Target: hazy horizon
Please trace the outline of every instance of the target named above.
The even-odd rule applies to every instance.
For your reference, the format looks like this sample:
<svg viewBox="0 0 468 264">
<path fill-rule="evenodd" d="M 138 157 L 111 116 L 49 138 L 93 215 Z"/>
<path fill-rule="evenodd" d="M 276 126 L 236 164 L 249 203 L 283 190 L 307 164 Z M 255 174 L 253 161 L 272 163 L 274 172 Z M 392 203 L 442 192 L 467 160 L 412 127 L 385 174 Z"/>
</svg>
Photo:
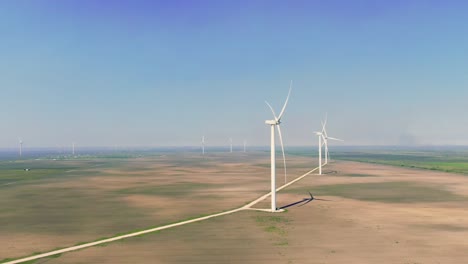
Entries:
<svg viewBox="0 0 468 264">
<path fill-rule="evenodd" d="M 292 3 L 283 1 L 202 1 L 195 3 L 188 1 L 121 1 L 113 3 L 87 0 L 81 1 L 68 0 L 16 1 L 0 2 L 0 30 L 2 37 L 0 44 L 0 92 L 0 149 L 17 148 L 19 136 L 24 140 L 24 148 L 70 146 L 73 141 L 78 147 L 101 146 L 137 146 L 160 147 L 197 146 L 204 135 L 208 146 L 225 146 L 232 137 L 234 145 L 265 146 L 269 144 L 269 128 L 263 121 L 272 118 L 265 99 L 279 112 L 287 94 L 290 79 L 294 81 L 291 98 L 282 123 L 285 146 L 317 146 L 317 138 L 313 132 L 320 129 L 320 121 L 328 112 L 328 134 L 346 141 L 329 144 L 335 146 L 446 146 L 468 146 L 468 119 L 464 116 L 468 111 L 468 76 L 464 71 L 468 66 L 468 16 L 468 3 L 431 1 L 301 1 Z"/>
</svg>

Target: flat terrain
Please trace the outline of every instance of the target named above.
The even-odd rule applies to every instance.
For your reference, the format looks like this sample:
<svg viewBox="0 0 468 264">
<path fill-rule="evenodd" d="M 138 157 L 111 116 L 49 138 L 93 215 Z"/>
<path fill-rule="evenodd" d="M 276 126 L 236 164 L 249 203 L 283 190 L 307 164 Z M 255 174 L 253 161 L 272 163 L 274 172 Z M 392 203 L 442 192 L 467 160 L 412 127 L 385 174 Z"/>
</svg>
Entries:
<svg viewBox="0 0 468 264">
<path fill-rule="evenodd" d="M 348 161 L 337 161 L 325 166 L 324 175 L 311 175 L 278 193 L 278 206 L 288 206 L 309 197 L 309 190 L 317 199 L 308 203 L 302 202 L 288 207 L 285 213 L 270 213 L 255 211 L 246 211 L 82 250 L 34 262 L 61 263 L 390 263 L 412 264 L 435 263 L 465 263 L 468 258 L 468 176 L 434 171 Z M 260 153 L 249 156 L 214 156 L 202 161 L 198 157 L 181 155 L 133 160 L 110 166 L 101 165 L 94 176 L 79 176 L 70 182 L 53 180 L 47 183 L 29 182 L 14 188 L 56 188 L 73 182 L 75 190 L 96 189 L 100 192 L 90 192 L 79 199 L 97 199 L 91 204 L 102 203 L 104 198 L 119 202 L 108 209 L 104 203 L 101 209 L 112 216 L 107 217 L 98 210 L 91 210 L 95 205 L 85 207 L 80 215 L 71 210 L 79 220 L 69 223 L 63 234 L 53 232 L 52 227 L 41 233 L 41 229 L 24 231 L 36 244 L 17 239 L 17 229 L 25 228 L 22 223 L 14 224 L 15 229 L 2 227 L 2 244 L 10 249 L 1 249 L 11 257 L 30 254 L 32 248 L 41 246 L 41 238 L 47 238 L 49 242 L 43 250 L 75 244 L 78 238 L 89 241 L 110 233 L 152 226 L 202 214 L 234 208 L 267 192 L 269 185 L 268 157 Z M 315 167 L 308 157 L 288 157 L 291 179 Z M 258 208 L 269 208 L 269 199 L 254 206 Z M 120 205 L 130 211 L 115 212 Z M 8 240 L 3 235 L 7 229 L 11 235 Z M 13 248 L 22 254 L 10 254 Z M 76 234 L 75 228 L 88 236 Z M 278 183 L 283 179 L 279 169 Z M 44 221 L 43 227 L 51 225 Z"/>
<path fill-rule="evenodd" d="M 137 157 L 83 157 L 55 160 L 49 159 L 0 162 L 0 260 L 20 257 L 61 248 L 133 231 L 161 225 L 239 207 L 255 199 L 269 191 L 269 155 L 263 151 L 253 153 L 226 153 L 208 154 L 204 157 L 197 153 L 170 153 Z M 294 158 L 288 162 L 290 175 L 300 175 L 314 167 L 313 161 L 306 158 Z M 279 173 L 278 182 L 284 181 L 283 175 Z"/>
<path fill-rule="evenodd" d="M 70 253 L 48 259 L 47 263 L 258 263 L 394 263 L 408 264 L 439 263 L 465 263 L 468 259 L 467 243 L 468 229 L 468 177 L 456 174 L 345 161 L 339 161 L 327 166 L 324 175 L 312 175 L 284 190 L 278 194 L 278 206 L 286 206 L 309 197 L 309 190 L 318 199 L 308 203 L 301 203 L 288 207 L 285 213 L 268 213 L 256 211 L 244 211 L 234 214 L 158 232 L 113 243 Z M 270 201 L 266 200 L 254 207 L 267 208 Z"/>
</svg>

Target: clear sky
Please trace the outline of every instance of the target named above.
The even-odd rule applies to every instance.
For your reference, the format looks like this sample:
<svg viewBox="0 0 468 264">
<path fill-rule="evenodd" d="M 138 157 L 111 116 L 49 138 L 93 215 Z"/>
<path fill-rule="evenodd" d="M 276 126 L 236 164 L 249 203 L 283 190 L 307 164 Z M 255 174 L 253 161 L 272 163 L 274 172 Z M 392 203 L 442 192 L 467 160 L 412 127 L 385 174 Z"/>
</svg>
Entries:
<svg viewBox="0 0 468 264">
<path fill-rule="evenodd" d="M 317 145 L 313 131 L 320 129 L 320 121 L 328 111 L 329 135 L 346 139 L 345 145 L 438 144 L 468 144 L 468 2 L 464 1 L 231 1 L 185 1 L 3 0 L 0 5 L 0 147 L 16 147 L 19 136 L 30 147 L 70 145 L 73 140 L 80 146 L 177 146 L 198 145 L 204 134 L 208 145 L 226 145 L 230 136 L 238 146 L 245 138 L 249 145 L 269 145 L 269 128 L 263 122 L 272 117 L 263 100 L 268 100 L 278 113 L 286 96 L 290 79 L 295 80 L 289 106 L 284 116 L 282 127 L 286 145 Z"/>
</svg>

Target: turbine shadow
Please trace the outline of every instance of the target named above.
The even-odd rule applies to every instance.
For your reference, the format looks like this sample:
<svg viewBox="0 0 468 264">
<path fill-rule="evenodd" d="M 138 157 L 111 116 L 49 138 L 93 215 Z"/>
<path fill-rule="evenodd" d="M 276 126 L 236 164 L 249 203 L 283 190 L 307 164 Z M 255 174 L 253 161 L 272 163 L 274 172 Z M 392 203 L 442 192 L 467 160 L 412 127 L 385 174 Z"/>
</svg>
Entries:
<svg viewBox="0 0 468 264">
<path fill-rule="evenodd" d="M 291 207 L 298 204 L 305 202 L 309 200 L 309 198 L 305 198 L 301 200 L 287 205 L 281 207 L 278 209 L 285 209 L 289 207 Z"/>
<path fill-rule="evenodd" d="M 289 207 L 291 207 L 297 205 L 299 206 L 297 207 L 303 206 L 310 202 L 314 200 L 323 201 L 331 201 L 331 200 L 316 198 L 309 192 L 310 197 L 309 198 L 305 198 L 299 201 L 283 206 L 277 209 L 285 209 Z M 301 205 L 298 205 L 299 203 Z"/>
</svg>

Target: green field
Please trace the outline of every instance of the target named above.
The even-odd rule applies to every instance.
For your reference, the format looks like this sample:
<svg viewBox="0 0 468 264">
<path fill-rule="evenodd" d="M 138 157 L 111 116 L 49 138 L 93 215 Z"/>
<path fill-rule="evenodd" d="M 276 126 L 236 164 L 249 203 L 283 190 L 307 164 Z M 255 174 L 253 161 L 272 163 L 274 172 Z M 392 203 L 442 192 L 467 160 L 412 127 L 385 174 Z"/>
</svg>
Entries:
<svg viewBox="0 0 468 264">
<path fill-rule="evenodd" d="M 202 191 L 214 187 L 213 185 L 209 184 L 202 183 L 184 182 L 169 184 L 165 184 L 149 186 L 140 186 L 131 188 L 127 188 L 119 190 L 118 189 L 118 193 L 127 194 L 137 194 L 152 195 L 167 196 L 171 197 L 174 196 L 181 197 L 191 195 L 197 191 Z"/>
<path fill-rule="evenodd" d="M 58 160 L 50 159 L 36 160 L 31 159 L 27 160 L 0 161 L 0 186 L 19 183 L 24 184 L 30 182 L 37 182 L 51 180 L 59 178 L 60 179 L 71 176 L 79 176 L 80 172 L 86 174 L 92 174 L 91 170 L 98 167 L 110 167 L 115 166 L 116 162 L 112 160 L 100 159 L 68 159 Z"/>
<path fill-rule="evenodd" d="M 440 171 L 463 174 L 468 174 L 468 151 L 462 150 L 445 150 L 441 151 L 431 150 L 379 150 L 368 150 L 364 151 L 340 151 L 333 153 L 333 159 L 344 160 L 390 165 L 405 167 Z"/>
</svg>

